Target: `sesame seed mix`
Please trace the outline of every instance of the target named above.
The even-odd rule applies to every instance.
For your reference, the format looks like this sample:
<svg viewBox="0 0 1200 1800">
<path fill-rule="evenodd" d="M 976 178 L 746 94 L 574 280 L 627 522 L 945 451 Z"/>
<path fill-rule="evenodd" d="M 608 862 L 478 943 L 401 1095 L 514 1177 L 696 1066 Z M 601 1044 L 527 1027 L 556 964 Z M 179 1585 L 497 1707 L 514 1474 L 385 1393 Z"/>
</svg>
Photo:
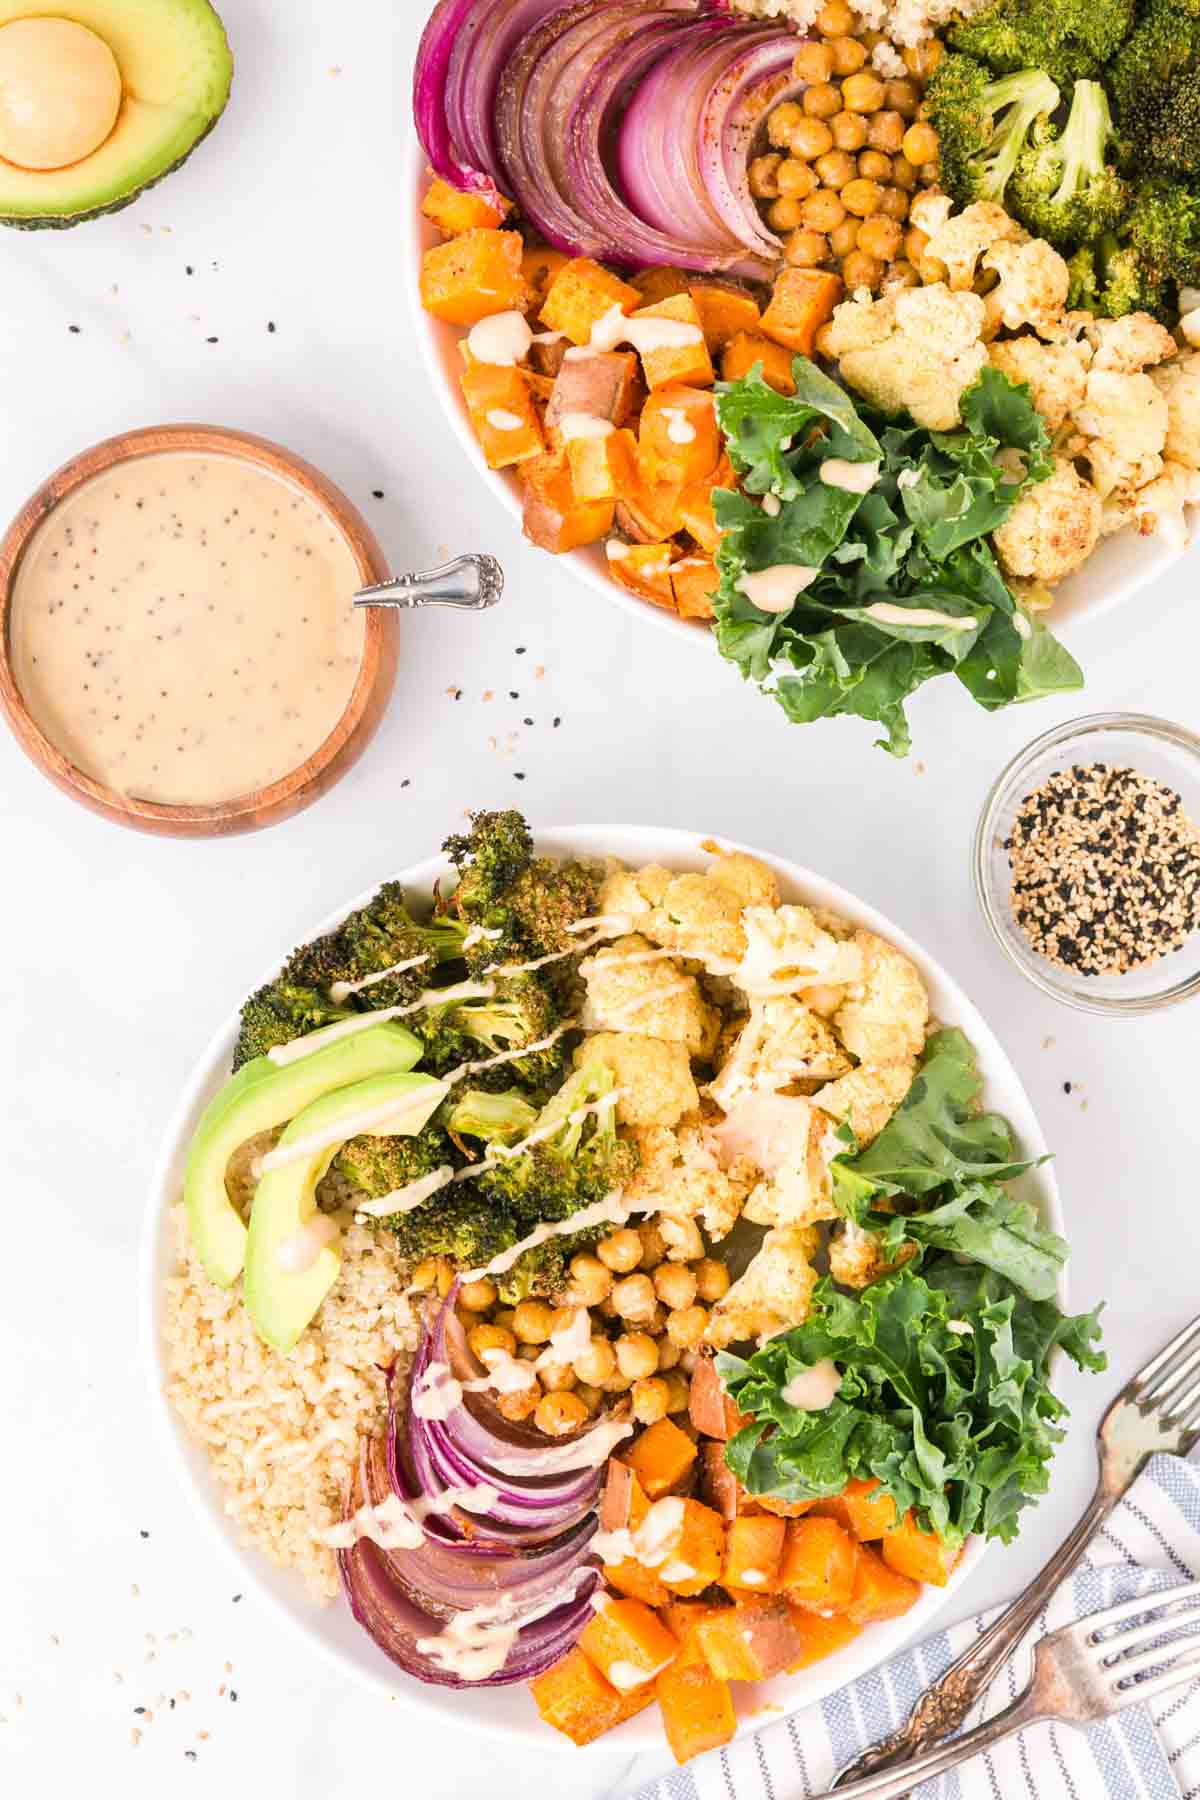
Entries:
<svg viewBox="0 0 1200 1800">
<path fill-rule="evenodd" d="M 1011 900 L 1015 919 L 1034 950 L 1059 966 L 1085 976 L 1117 975 L 1141 968 L 1180 948 L 1200 925 L 1200 828 L 1185 814 L 1179 793 L 1133 769 L 1097 763 L 1059 771 L 1024 799 L 1006 843 L 1012 874 Z"/>
</svg>

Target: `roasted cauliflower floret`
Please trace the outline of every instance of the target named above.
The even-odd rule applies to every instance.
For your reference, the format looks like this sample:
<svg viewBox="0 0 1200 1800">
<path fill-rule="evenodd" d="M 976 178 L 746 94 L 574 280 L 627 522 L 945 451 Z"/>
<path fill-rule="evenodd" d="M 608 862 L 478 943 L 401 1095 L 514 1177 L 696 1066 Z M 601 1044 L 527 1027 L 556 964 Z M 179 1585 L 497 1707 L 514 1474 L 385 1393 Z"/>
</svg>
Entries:
<svg viewBox="0 0 1200 1800">
<path fill-rule="evenodd" d="M 1093 369 L 1089 374 L 1084 404 L 1076 409 L 1075 421 L 1086 440 L 1082 452 L 1090 466 L 1093 481 L 1102 498 L 1119 489 L 1140 489 L 1161 472 L 1169 420 L 1168 401 L 1150 375 L 1142 373 L 1128 374 Z"/>
<path fill-rule="evenodd" d="M 956 215 L 948 218 L 931 232 L 924 254 L 940 261 L 947 267 L 951 291 L 966 291 L 973 287 L 980 258 L 998 242 L 1025 240 L 1028 234 L 999 205 L 987 201 L 973 203 Z"/>
<path fill-rule="evenodd" d="M 672 1131 L 662 1126 L 636 1129 L 631 1134 L 641 1153 L 641 1165 L 625 1191 L 626 1199 L 638 1209 L 654 1210 L 674 1218 L 698 1219 L 711 1240 L 718 1241 L 729 1233 L 742 1211 L 747 1196 L 760 1176 L 756 1165 L 737 1154 L 723 1161 L 719 1142 L 702 1119 L 688 1119 Z"/>
<path fill-rule="evenodd" d="M 735 983 L 754 999 L 798 993 L 814 987 L 840 988 L 862 978 L 863 958 L 859 945 L 836 938 L 806 906 L 788 905 L 776 909 L 746 908 L 742 916 L 746 951 L 734 975 Z"/>
<path fill-rule="evenodd" d="M 862 958 L 863 974 L 851 987 L 846 1000 L 834 1016 L 833 1023 L 847 1049 L 862 1062 L 873 1065 L 912 1061 L 923 1047 L 929 1013 L 927 993 L 918 970 L 906 955 L 870 931 L 858 930 L 853 941 Z"/>
<path fill-rule="evenodd" d="M 682 1044 L 631 1033 L 601 1032 L 591 1035 L 575 1052 L 575 1066 L 599 1060 L 612 1070 L 618 1087 L 617 1118 L 622 1124 L 630 1126 L 674 1126 L 684 1116 L 699 1109 L 699 1096 L 692 1075 L 687 1048 Z"/>
<path fill-rule="evenodd" d="M 1190 541 L 1189 523 L 1185 513 L 1185 507 L 1200 503 L 1200 471 L 1167 459 L 1160 475 L 1138 491 L 1133 498 L 1133 512 L 1139 531 L 1144 534 L 1157 534 L 1174 547 L 1185 548 Z"/>
<path fill-rule="evenodd" d="M 824 1021 L 791 995 L 755 1002 L 734 1048 L 708 1092 L 727 1113 L 744 1093 L 755 1091 L 778 1091 L 800 1080 L 832 1080 L 852 1067 L 850 1060 Z"/>
<path fill-rule="evenodd" d="M 745 938 L 741 922 L 742 904 L 734 891 L 704 874 L 676 875 L 664 891 L 654 913 L 643 929 L 659 944 L 720 968 L 736 964 L 745 952 Z"/>
<path fill-rule="evenodd" d="M 1053 475 L 1029 490 L 1017 504 L 1006 521 L 994 532 L 994 542 L 1001 566 L 1009 575 L 1054 584 L 1062 579 L 1089 558 L 1101 534 L 1102 508 L 1099 493 L 1079 476 L 1072 462 L 1056 457 Z"/>
<path fill-rule="evenodd" d="M 909 1060 L 877 1067 L 863 1066 L 822 1088 L 814 1098 L 814 1105 L 837 1120 L 847 1123 L 855 1133 L 860 1148 L 864 1148 L 876 1138 L 888 1123 L 910 1088 L 915 1074 L 916 1062 Z"/>
<path fill-rule="evenodd" d="M 842 378 L 886 414 L 907 410 L 918 424 L 937 430 L 950 430 L 959 423 L 959 397 L 987 364 L 987 350 L 980 340 L 986 316 L 984 301 L 972 293 L 954 293 L 943 283 L 920 288 L 897 290 L 876 300 L 852 300 L 837 307 L 823 339 L 824 352 L 837 360 Z"/>
<path fill-rule="evenodd" d="M 747 1093 L 713 1130 L 724 1159 L 737 1158 L 763 1172 L 763 1177 L 745 1203 L 744 1215 L 754 1223 L 772 1224 L 808 1223 L 833 1217 L 831 1163 L 846 1148 L 830 1119 L 805 1097 L 760 1092 Z"/>
<path fill-rule="evenodd" d="M 750 906 L 779 907 L 781 899 L 778 882 L 773 870 L 760 860 L 740 852 L 720 852 L 707 872 L 708 879 L 730 892 L 742 907 Z"/>
<path fill-rule="evenodd" d="M 819 1245 L 819 1235 L 811 1226 L 769 1230 L 755 1259 L 711 1311 L 705 1341 L 716 1349 L 750 1339 L 762 1341 L 805 1321 L 818 1275 L 812 1264 Z"/>
<path fill-rule="evenodd" d="M 638 1034 L 684 1044 L 692 1056 L 708 1060 L 714 1049 L 721 1026 L 720 1014 L 703 1000 L 696 977 L 685 972 L 679 962 L 655 950 L 647 939 L 635 933 L 602 948 L 580 966 L 587 990 L 581 1021 L 588 1031 L 634 1031 Z"/>
<path fill-rule="evenodd" d="M 627 917 L 632 920 L 651 911 L 672 879 L 671 872 L 655 864 L 636 871 L 614 863 L 610 866 L 600 889 L 598 900 L 600 913 L 606 917 Z"/>
<path fill-rule="evenodd" d="M 986 297 L 986 314 L 990 335 L 1001 325 L 1013 332 L 1028 324 L 1041 333 L 1051 330 L 1063 312 L 1069 287 L 1069 271 L 1063 257 L 1043 240 L 1034 239 L 1023 242 L 997 242 L 983 256 L 984 267 L 998 273 L 999 283 Z"/>
<path fill-rule="evenodd" d="M 1193 469 L 1200 469 L 1200 352 L 1179 356 L 1155 369 L 1150 376 L 1167 403 L 1168 421 L 1164 452 L 1167 458 Z"/>
<path fill-rule="evenodd" d="M 831 1236 L 828 1248 L 830 1272 L 834 1280 L 847 1287 L 861 1289 L 899 1268 L 916 1254 L 916 1245 L 904 1245 L 895 1259 L 889 1262 L 882 1252 L 882 1241 L 879 1235 L 862 1229 L 850 1220 Z"/>
<path fill-rule="evenodd" d="M 1058 431 L 1085 397 L 1090 345 L 1073 342 L 1045 344 L 1032 334 L 992 343 L 988 348 L 991 364 L 1015 383 L 1026 383 L 1030 388 L 1034 405 L 1052 435 Z"/>
<path fill-rule="evenodd" d="M 1111 370 L 1121 373 L 1134 373 L 1174 356 L 1177 346 L 1169 331 L 1148 313 L 1134 312 L 1117 319 L 1092 319 L 1086 328 L 1086 336 L 1094 351 L 1092 367 L 1097 370 Z"/>
</svg>

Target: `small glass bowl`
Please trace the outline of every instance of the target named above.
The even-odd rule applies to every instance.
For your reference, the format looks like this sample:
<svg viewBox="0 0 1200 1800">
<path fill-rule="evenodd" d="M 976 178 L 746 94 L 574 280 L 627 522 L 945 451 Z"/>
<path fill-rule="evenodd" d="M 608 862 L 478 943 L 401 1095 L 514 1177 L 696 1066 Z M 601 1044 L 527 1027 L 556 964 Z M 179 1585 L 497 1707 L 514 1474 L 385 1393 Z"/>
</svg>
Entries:
<svg viewBox="0 0 1200 1800">
<path fill-rule="evenodd" d="M 1200 994 L 1200 931 L 1195 931 L 1181 948 L 1143 968 L 1122 975 L 1086 977 L 1058 966 L 1034 951 L 1014 918 L 1010 902 L 1011 870 L 1004 846 L 1024 799 L 1054 774 L 1079 763 L 1131 767 L 1179 793 L 1186 814 L 1200 824 L 1200 737 L 1181 726 L 1145 715 L 1103 712 L 1072 721 L 1038 737 L 1007 766 L 987 797 L 975 838 L 973 864 L 976 891 L 983 915 L 996 941 L 1021 973 L 1043 992 L 1080 1011 L 1113 1016 L 1145 1014 Z"/>
</svg>

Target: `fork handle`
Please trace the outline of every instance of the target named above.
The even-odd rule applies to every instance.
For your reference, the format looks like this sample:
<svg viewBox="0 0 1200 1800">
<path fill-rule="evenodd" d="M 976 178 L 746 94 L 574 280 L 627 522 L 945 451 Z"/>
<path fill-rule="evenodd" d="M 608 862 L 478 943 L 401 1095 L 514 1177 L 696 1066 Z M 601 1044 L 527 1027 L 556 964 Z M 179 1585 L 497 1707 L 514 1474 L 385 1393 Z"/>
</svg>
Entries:
<svg viewBox="0 0 1200 1800">
<path fill-rule="evenodd" d="M 881 1769 L 845 1786 L 837 1785 L 838 1800 L 901 1800 L 913 1787 L 948 1772 L 974 1757 L 991 1749 L 1007 1738 L 1049 1717 L 1035 1698 L 1032 1684 L 1001 1712 L 960 1737 L 905 1762 L 902 1767 Z"/>
<path fill-rule="evenodd" d="M 925 1693 L 906 1722 L 842 1770 L 832 1786 L 840 1793 L 857 1794 L 856 1777 L 903 1763 L 906 1785 L 878 1790 L 879 1794 L 904 1793 L 914 1784 L 912 1759 L 956 1730 L 1038 1616 L 1050 1596 L 1080 1561 L 1092 1536 L 1114 1508 L 1118 1495 L 1109 1493 L 1102 1479 L 1089 1505 L 1073 1531 L 1049 1559 L 1027 1590 L 950 1665 L 938 1681 Z"/>
</svg>

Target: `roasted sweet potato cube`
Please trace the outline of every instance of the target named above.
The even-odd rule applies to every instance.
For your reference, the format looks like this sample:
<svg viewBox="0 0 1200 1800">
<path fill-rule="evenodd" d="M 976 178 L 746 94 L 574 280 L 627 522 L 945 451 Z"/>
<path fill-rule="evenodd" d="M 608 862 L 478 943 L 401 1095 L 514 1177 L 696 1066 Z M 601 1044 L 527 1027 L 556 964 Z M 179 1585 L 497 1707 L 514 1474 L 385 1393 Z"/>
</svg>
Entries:
<svg viewBox="0 0 1200 1800">
<path fill-rule="evenodd" d="M 608 1461 L 599 1513 L 600 1526 L 603 1531 L 636 1530 L 646 1516 L 650 1503 L 634 1470 L 627 1464 L 614 1457 Z"/>
<path fill-rule="evenodd" d="M 439 177 L 432 180 L 420 210 L 445 236 L 450 237 L 478 228 L 496 228 L 500 226 L 508 209 L 508 203 L 502 200 L 495 203 L 485 195 L 457 189 Z"/>
<path fill-rule="evenodd" d="M 671 579 L 671 568 L 676 546 L 670 541 L 658 544 L 628 544 L 611 537 L 606 545 L 609 573 L 616 582 L 638 596 L 674 611 L 674 591 Z"/>
<path fill-rule="evenodd" d="M 718 488 L 733 490 L 737 488 L 737 479 L 728 457 L 723 455 L 712 475 L 684 490 L 679 503 L 679 513 L 683 526 L 709 556 L 715 556 L 723 534 L 717 523 L 713 503 L 713 495 Z"/>
<path fill-rule="evenodd" d="M 670 1591 L 656 1574 L 632 1558 L 628 1558 L 619 1563 L 606 1566 L 604 1573 L 607 1585 L 620 1595 L 637 1600 L 654 1609 L 665 1606 L 671 1598 Z"/>
<path fill-rule="evenodd" d="M 568 261 L 565 254 L 547 245 L 525 250 L 522 260 L 522 268 L 528 292 L 528 311 L 540 312 L 552 283 Z"/>
<path fill-rule="evenodd" d="M 546 430 L 551 442 L 557 445 L 562 441 L 562 428 L 565 421 L 576 419 L 601 420 L 621 429 L 630 417 L 639 389 L 637 357 L 631 352 L 595 353 L 583 359 L 566 356 L 561 364 L 546 414 Z"/>
<path fill-rule="evenodd" d="M 628 315 L 641 305 L 642 296 L 637 289 L 590 258 L 577 258 L 564 263 L 551 282 L 541 309 L 541 320 L 551 330 L 563 332 L 578 347 L 589 345 L 593 328 L 616 307 Z"/>
<path fill-rule="evenodd" d="M 616 431 L 609 425 L 605 431 L 586 430 L 583 435 L 567 435 L 567 455 L 576 492 L 584 500 L 617 499 L 636 488 L 638 477 L 637 439 L 630 430 Z"/>
<path fill-rule="evenodd" d="M 526 294 L 521 266 L 522 248 L 520 236 L 513 231 L 481 228 L 470 230 L 428 250 L 423 258 L 420 281 L 421 300 L 426 310 L 438 318 L 457 325 L 471 326 L 494 313 L 524 309 Z"/>
<path fill-rule="evenodd" d="M 671 1419 L 665 1418 L 646 1428 L 622 1457 L 635 1473 L 646 1495 L 653 1501 L 681 1486 L 697 1457 L 696 1445 Z"/>
<path fill-rule="evenodd" d="M 471 361 L 459 379 L 475 432 L 490 468 L 503 469 L 526 461 L 544 452 L 545 442 L 527 377 L 518 368 Z"/>
<path fill-rule="evenodd" d="M 860 1542 L 875 1541 L 895 1526 L 897 1517 L 895 1503 L 876 1479 L 856 1479 L 849 1482 L 841 1494 L 818 1502 L 815 1507 L 816 1513 L 835 1519 Z"/>
<path fill-rule="evenodd" d="M 642 544 L 660 543 L 674 537 L 682 528 L 681 504 L 683 489 L 672 483 L 650 483 L 646 481 L 639 459 L 638 479 L 622 494 L 617 511 L 617 523 L 627 536 Z"/>
<path fill-rule="evenodd" d="M 755 1504 L 763 1510 L 773 1515 L 787 1519 L 794 1519 L 804 1516 L 814 1509 L 817 1502 L 808 1500 L 790 1502 L 776 1496 L 759 1495 L 755 1497 Z"/>
<path fill-rule="evenodd" d="M 920 1594 L 918 1583 L 892 1570 L 871 1548 L 860 1544 L 857 1549 L 853 1590 L 846 1614 L 854 1623 L 862 1625 L 903 1615 L 914 1605 Z"/>
<path fill-rule="evenodd" d="M 844 1615 L 825 1615 L 797 1607 L 792 1612 L 792 1621 L 800 1636 L 803 1645 L 800 1654 L 787 1671 L 792 1673 L 816 1663 L 851 1642 L 860 1634 L 862 1627 Z"/>
<path fill-rule="evenodd" d="M 715 615 L 713 600 L 720 586 L 719 572 L 710 557 L 684 557 L 672 564 L 670 573 L 675 609 L 682 618 L 700 621 L 710 621 Z"/>
<path fill-rule="evenodd" d="M 662 1619 L 681 1646 L 675 1666 L 681 1667 L 705 1661 L 697 1636 L 697 1627 L 705 1618 L 730 1609 L 726 1603 L 716 1603 L 694 1598 L 684 1599 L 671 1596 L 661 1611 Z"/>
<path fill-rule="evenodd" d="M 715 281 L 691 282 L 688 290 L 698 310 L 709 351 L 714 358 L 721 353 L 732 338 L 743 332 L 756 333 L 760 328 L 760 310 L 756 301 L 746 290 L 735 285 Z"/>
<path fill-rule="evenodd" d="M 744 1601 L 697 1624 L 696 1636 L 712 1674 L 729 1681 L 760 1681 L 786 1670 L 801 1653 L 802 1643 L 786 1600 L 774 1598 Z"/>
<path fill-rule="evenodd" d="M 588 502 L 580 500 L 573 489 L 569 468 L 562 456 L 544 455 L 521 464 L 519 472 L 525 489 L 523 528 L 526 536 L 539 547 L 558 555 L 600 540 L 612 529 L 615 508 L 611 501 Z"/>
<path fill-rule="evenodd" d="M 694 1498 L 670 1496 L 659 1500 L 651 1509 L 639 1533 L 639 1555 L 673 1593 L 689 1596 L 701 1593 L 718 1579 L 722 1565 L 724 1548 L 724 1523 L 719 1514 Z"/>
<path fill-rule="evenodd" d="M 682 270 L 668 266 L 643 270 L 631 277 L 632 284 L 639 290 L 642 305 L 653 305 L 689 290 L 689 276 Z"/>
<path fill-rule="evenodd" d="M 720 1441 L 702 1441 L 699 1447 L 700 1463 L 698 1495 L 728 1522 L 736 1517 L 753 1515 L 759 1511 L 759 1503 L 750 1496 L 725 1461 L 725 1444 Z"/>
<path fill-rule="evenodd" d="M 741 1413 L 726 1391 L 717 1372 L 714 1358 L 701 1354 L 692 1373 L 689 1400 L 689 1415 L 693 1424 L 705 1437 L 726 1440 L 734 1436 L 749 1422 L 749 1418 Z"/>
<path fill-rule="evenodd" d="M 788 1523 L 784 1520 L 763 1514 L 734 1519 L 726 1529 L 725 1549 L 720 1578 L 721 1584 L 730 1591 L 763 1594 L 775 1592 L 778 1584 Z"/>
<path fill-rule="evenodd" d="M 577 1645 L 552 1668 L 530 1681 L 530 1691 L 544 1721 L 568 1737 L 578 1746 L 586 1745 L 646 1707 L 654 1697 L 653 1687 L 647 1684 L 623 1693 L 613 1687 Z"/>
<path fill-rule="evenodd" d="M 676 1659 L 679 1647 L 678 1642 L 655 1612 L 641 1601 L 628 1597 L 610 1602 L 591 1618 L 580 1634 L 579 1647 L 619 1692 L 627 1692 L 648 1682 Z"/>
<path fill-rule="evenodd" d="M 809 1516 L 788 1521 L 784 1553 L 779 1573 L 779 1584 L 794 1604 L 825 1612 L 843 1612 L 849 1604 L 854 1587 L 856 1548 L 854 1540 L 836 1521 L 828 1518 Z"/>
<path fill-rule="evenodd" d="M 664 321 L 664 328 L 655 335 L 658 341 L 643 343 L 639 353 L 648 387 L 652 390 L 671 384 L 711 386 L 715 379 L 715 373 L 705 340 L 699 312 L 690 294 L 677 295 L 651 306 L 642 308 L 633 315 L 638 322 Z"/>
<path fill-rule="evenodd" d="M 766 336 L 791 352 L 812 355 L 817 330 L 830 319 L 843 294 L 843 284 L 840 276 L 830 272 L 810 269 L 788 268 L 777 278 L 770 303 L 762 316 L 761 329 Z"/>
<path fill-rule="evenodd" d="M 672 482 L 682 486 L 697 483 L 713 474 L 721 455 L 721 442 L 711 390 L 671 384 L 655 389 L 644 404 L 639 427 L 640 465 L 650 482 Z"/>
<path fill-rule="evenodd" d="M 735 1734 L 737 1721 L 729 1684 L 713 1675 L 705 1665 L 698 1663 L 681 1668 L 676 1664 L 656 1677 L 655 1692 L 660 1705 L 665 1735 L 677 1762 L 682 1765 L 697 1756 L 731 1741 Z"/>
<path fill-rule="evenodd" d="M 722 355 L 721 367 L 722 377 L 726 382 L 738 382 L 748 375 L 755 364 L 762 364 L 762 377 L 766 384 L 783 394 L 788 395 L 795 393 L 795 383 L 792 371 L 792 355 L 779 344 L 761 335 L 743 332 L 738 334 L 727 345 Z"/>
<path fill-rule="evenodd" d="M 910 1509 L 895 1529 L 885 1534 L 880 1544 L 880 1550 L 884 1561 L 890 1569 L 917 1582 L 941 1587 L 946 1585 L 960 1553 L 949 1548 L 937 1533 L 921 1529 Z"/>
</svg>

